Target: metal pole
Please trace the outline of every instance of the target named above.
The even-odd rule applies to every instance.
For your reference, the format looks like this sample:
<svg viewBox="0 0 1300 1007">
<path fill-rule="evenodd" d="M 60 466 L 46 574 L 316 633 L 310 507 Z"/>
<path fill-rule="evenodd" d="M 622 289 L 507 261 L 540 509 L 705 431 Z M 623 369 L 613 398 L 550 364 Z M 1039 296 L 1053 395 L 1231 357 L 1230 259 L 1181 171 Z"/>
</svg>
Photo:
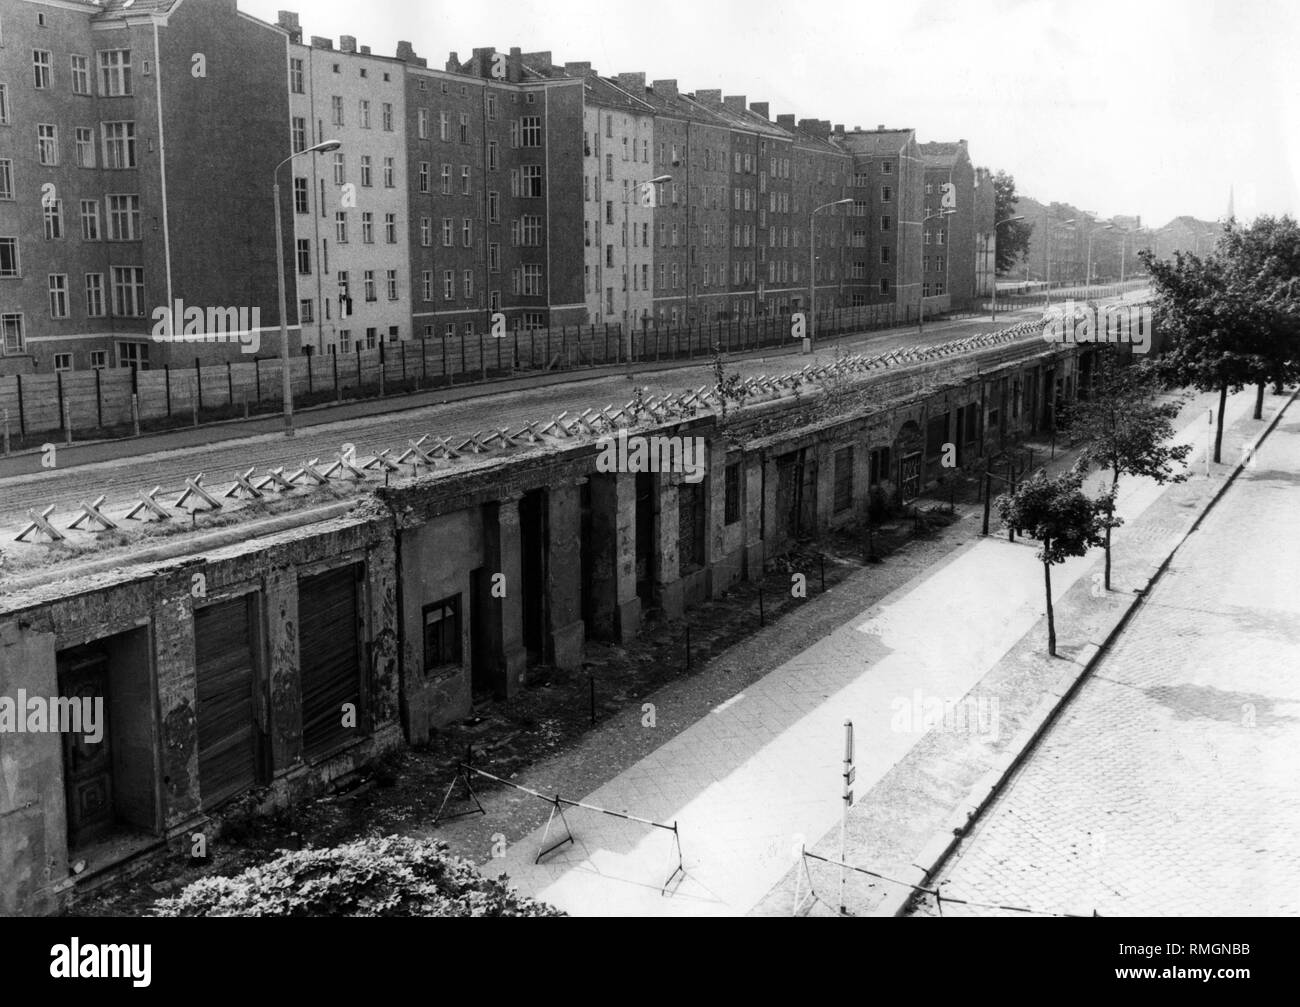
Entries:
<svg viewBox="0 0 1300 1007">
<path fill-rule="evenodd" d="M 277 168 L 273 189 L 277 259 L 277 274 L 280 321 L 280 355 L 282 374 L 282 390 L 285 433 L 287 437 L 294 437 L 292 392 L 289 365 L 286 289 L 283 255 L 283 231 L 281 218 L 280 187 Z"/>
<path fill-rule="evenodd" d="M 844 722 L 845 736 L 845 744 L 842 776 L 843 780 L 842 807 L 840 839 L 840 891 L 839 910 L 841 915 L 846 915 L 845 897 L 846 871 L 843 865 L 847 862 L 847 819 L 849 809 L 853 802 L 853 792 L 852 787 L 855 779 L 853 723 L 847 718 Z"/>
</svg>

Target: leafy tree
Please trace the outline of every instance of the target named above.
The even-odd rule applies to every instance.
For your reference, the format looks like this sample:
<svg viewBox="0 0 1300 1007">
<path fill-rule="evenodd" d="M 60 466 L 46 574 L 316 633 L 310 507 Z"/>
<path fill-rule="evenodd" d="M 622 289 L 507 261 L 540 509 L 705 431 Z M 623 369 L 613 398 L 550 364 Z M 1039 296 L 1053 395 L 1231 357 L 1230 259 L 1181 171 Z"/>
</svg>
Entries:
<svg viewBox="0 0 1300 1007">
<path fill-rule="evenodd" d="M 1006 274 L 1021 256 L 1028 253 L 1033 225 L 1026 221 L 1009 221 L 997 229 L 996 242 L 996 273 Z M 993 177 L 995 196 L 995 221 L 1001 221 L 1016 215 L 1016 208 L 1018 201 L 1014 177 L 1000 169 Z"/>
<path fill-rule="evenodd" d="M 718 343 L 714 348 L 711 366 L 715 383 L 715 388 L 722 410 L 721 421 L 726 422 L 728 401 L 734 400 L 739 408 L 750 391 L 739 371 L 726 371 L 723 348 Z"/>
<path fill-rule="evenodd" d="M 1102 530 L 1109 514 L 1113 513 L 1113 502 L 1105 497 L 1096 500 L 1087 496 L 1081 488 L 1084 470 L 1080 464 L 1052 478 L 1040 469 L 1032 478 L 1016 487 L 1014 494 L 999 496 L 995 503 L 1002 521 L 1014 531 L 1037 540 L 1042 545 L 1036 556 L 1043 565 L 1048 629 L 1048 651 L 1051 656 L 1056 657 L 1056 638 L 1051 590 L 1051 567 L 1070 557 L 1084 555 L 1088 549 L 1103 544 Z"/>
<path fill-rule="evenodd" d="M 1096 367 L 1085 397 L 1080 397 L 1066 412 L 1072 436 L 1085 442 L 1079 457 L 1083 464 L 1112 470 L 1109 498 L 1113 501 L 1121 475 L 1146 476 L 1160 484 L 1185 481 L 1188 473 L 1174 473 L 1172 466 L 1183 463 L 1192 449 L 1190 445 L 1169 445 L 1174 433 L 1173 421 L 1179 412 L 1179 402 L 1157 402 L 1158 378 L 1149 367 L 1122 366 L 1109 347 L 1099 347 Z M 1105 589 L 1110 590 L 1111 558 L 1111 530 L 1122 521 L 1113 516 L 1113 506 L 1109 509 L 1105 532 Z"/>
<path fill-rule="evenodd" d="M 366 839 L 332 848 L 282 851 L 278 858 L 233 877 L 206 877 L 192 883 L 174 898 L 157 900 L 151 911 L 153 916 L 276 916 L 299 917 L 340 916 L 512 917 L 566 915 L 552 906 L 519 895 L 501 879 L 486 879 L 469 861 L 447 854 L 445 842 L 392 836 Z"/>
</svg>

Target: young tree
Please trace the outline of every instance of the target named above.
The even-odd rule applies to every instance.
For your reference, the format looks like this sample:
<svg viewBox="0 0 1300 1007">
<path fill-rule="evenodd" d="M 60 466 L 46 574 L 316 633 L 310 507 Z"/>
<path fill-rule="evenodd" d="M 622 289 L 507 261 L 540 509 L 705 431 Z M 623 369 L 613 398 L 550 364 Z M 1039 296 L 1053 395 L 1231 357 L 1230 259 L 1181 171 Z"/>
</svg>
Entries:
<svg viewBox="0 0 1300 1007">
<path fill-rule="evenodd" d="M 1081 488 L 1084 471 L 1078 464 L 1069 471 L 1050 478 L 1041 469 L 1029 480 L 1019 485 L 1012 495 L 1002 494 L 995 502 L 1003 523 L 1020 534 L 1037 540 L 1042 545 L 1036 556 L 1043 565 L 1048 631 L 1048 651 L 1051 656 L 1056 657 L 1056 638 L 1051 590 L 1051 567 L 1070 557 L 1084 555 L 1088 549 L 1103 544 L 1102 530 L 1113 505 L 1104 497 L 1099 500 L 1090 499 Z"/>
<path fill-rule="evenodd" d="M 1025 221 L 1009 221 L 997 230 L 996 243 L 996 273 L 1006 274 L 1022 254 L 1028 252 L 1033 225 Z M 994 176 L 993 182 L 995 194 L 995 221 L 1001 221 L 1016 215 L 1016 208 L 1018 201 L 1014 177 L 1000 169 Z"/>
<path fill-rule="evenodd" d="M 1186 481 L 1186 472 L 1174 473 L 1173 467 L 1184 462 L 1192 446 L 1168 444 L 1174 434 L 1173 422 L 1180 408 L 1177 402 L 1157 402 L 1157 377 L 1149 367 L 1122 366 L 1109 346 L 1098 346 L 1097 363 L 1087 393 L 1066 411 L 1072 435 L 1085 443 L 1079 458 L 1084 465 L 1112 470 L 1105 534 L 1105 589 L 1110 590 L 1111 560 L 1111 530 L 1122 522 L 1113 516 L 1113 501 L 1121 475 L 1146 476 L 1160 484 Z"/>
</svg>

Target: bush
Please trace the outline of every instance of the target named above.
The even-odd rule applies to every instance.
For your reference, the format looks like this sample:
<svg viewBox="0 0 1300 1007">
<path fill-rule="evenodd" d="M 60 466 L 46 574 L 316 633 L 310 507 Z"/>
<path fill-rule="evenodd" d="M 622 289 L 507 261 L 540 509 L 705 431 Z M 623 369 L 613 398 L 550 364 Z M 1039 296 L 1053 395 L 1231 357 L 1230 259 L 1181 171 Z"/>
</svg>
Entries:
<svg viewBox="0 0 1300 1007">
<path fill-rule="evenodd" d="M 157 900 L 150 915 L 165 917 L 196 916 L 373 917 L 390 916 L 478 917 L 565 916 L 552 906 L 516 894 L 504 881 L 483 877 L 471 862 L 448 854 L 445 842 L 392 836 L 362 840 L 332 848 L 282 852 L 278 858 L 233 877 L 207 877 L 191 883 L 177 897 Z"/>
</svg>

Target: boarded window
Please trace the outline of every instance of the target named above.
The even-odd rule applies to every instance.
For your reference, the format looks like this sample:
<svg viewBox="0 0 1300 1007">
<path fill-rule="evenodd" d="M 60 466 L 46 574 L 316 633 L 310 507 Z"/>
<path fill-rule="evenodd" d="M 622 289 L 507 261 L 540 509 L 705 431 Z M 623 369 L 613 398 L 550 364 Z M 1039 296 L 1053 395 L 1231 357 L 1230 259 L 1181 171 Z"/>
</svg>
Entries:
<svg viewBox="0 0 1300 1007">
<path fill-rule="evenodd" d="M 687 573 L 702 567 L 705 561 L 705 524 L 703 484 L 683 483 L 679 485 L 678 506 L 679 532 L 679 573 Z"/>
<path fill-rule="evenodd" d="M 196 709 L 200 792 L 204 808 L 212 808 L 215 804 L 258 783 L 259 745 L 260 736 L 256 715 L 254 649 L 256 634 L 252 596 L 246 596 L 194 610 L 194 621 L 197 697 Z"/>
<path fill-rule="evenodd" d="M 321 753 L 357 737 L 360 725 L 361 669 L 359 640 L 357 579 L 363 568 L 358 564 L 299 580 L 299 645 L 302 698 L 303 746 L 308 755 Z M 355 726 L 345 726 L 345 708 L 349 703 L 356 712 Z"/>
<path fill-rule="evenodd" d="M 845 447 L 836 451 L 834 458 L 834 489 L 833 498 L 834 512 L 839 513 L 852 507 L 853 474 L 853 447 Z"/>
<path fill-rule="evenodd" d="M 741 467 L 738 462 L 727 466 L 725 470 L 725 495 L 724 518 L 725 524 L 730 525 L 736 523 L 740 517 L 740 483 Z"/>
</svg>

